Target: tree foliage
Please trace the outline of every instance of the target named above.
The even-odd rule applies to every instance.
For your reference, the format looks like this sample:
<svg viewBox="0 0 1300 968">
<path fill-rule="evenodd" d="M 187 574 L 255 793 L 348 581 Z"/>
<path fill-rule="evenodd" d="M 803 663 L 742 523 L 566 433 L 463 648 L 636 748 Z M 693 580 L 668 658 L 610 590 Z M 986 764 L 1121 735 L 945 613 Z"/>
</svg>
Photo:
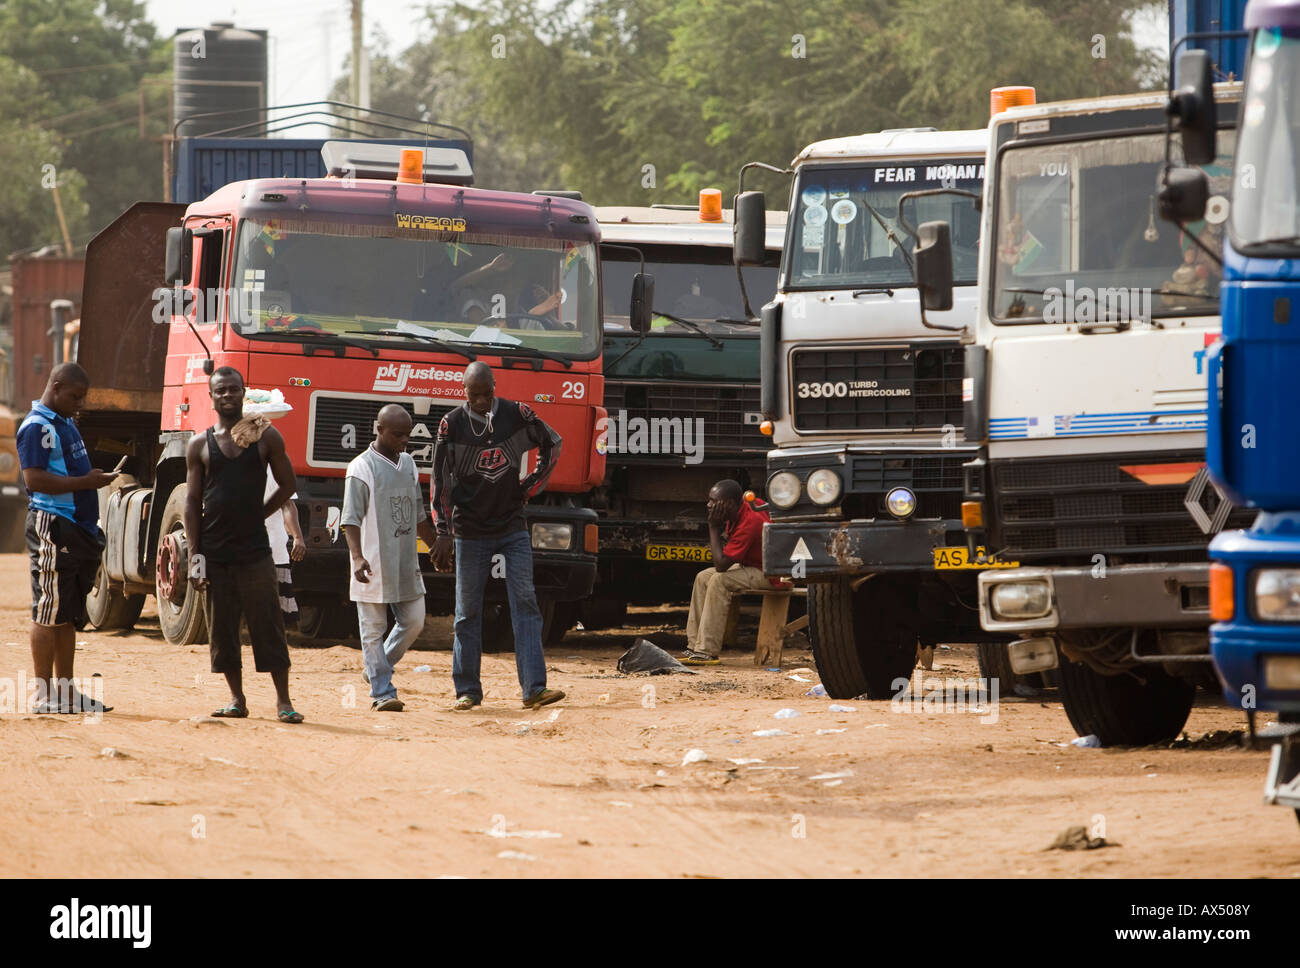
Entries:
<svg viewBox="0 0 1300 968">
<path fill-rule="evenodd" d="M 612 204 L 691 201 L 700 187 L 717 186 L 730 192 L 740 165 L 753 159 L 784 165 L 809 141 L 895 126 L 982 127 L 987 121 L 989 88 L 1007 84 L 1032 84 L 1042 101 L 1132 91 L 1161 82 L 1159 59 L 1134 45 L 1127 18 L 1151 0 L 831 0 L 795 5 L 779 0 L 488 0 L 480 4 L 437 3 L 428 10 L 429 36 L 394 56 L 384 52 L 371 63 L 374 106 L 407 114 L 419 111 L 469 127 L 475 134 L 479 185 L 522 190 L 544 187 L 579 188 L 594 202 Z"/>
<path fill-rule="evenodd" d="M 167 72 L 169 48 L 145 17 L 144 4 L 133 0 L 0 0 L 0 104 L 5 105 L 0 123 L 0 157 L 5 175 L 0 192 L 0 254 L 61 240 L 49 185 L 52 165 L 71 236 L 78 247 L 136 200 L 162 198 L 162 146 L 139 137 L 141 83 L 145 82 L 145 105 L 152 124 L 149 134 L 162 134 L 158 116 L 166 107 L 166 87 L 147 84 Z"/>
</svg>

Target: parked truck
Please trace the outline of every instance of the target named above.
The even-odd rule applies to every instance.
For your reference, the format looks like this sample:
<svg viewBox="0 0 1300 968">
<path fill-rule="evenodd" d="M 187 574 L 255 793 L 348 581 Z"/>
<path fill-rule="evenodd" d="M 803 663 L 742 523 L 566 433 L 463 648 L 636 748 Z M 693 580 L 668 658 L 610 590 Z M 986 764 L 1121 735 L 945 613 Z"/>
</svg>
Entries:
<svg viewBox="0 0 1300 968">
<path fill-rule="evenodd" d="M 966 352 L 964 433 L 982 452 L 966 464 L 964 517 L 970 550 L 983 546 L 1022 567 L 981 572 L 978 600 L 984 630 L 1017 636 L 1007 647 L 1008 672 L 1022 675 L 1056 668 L 1065 712 L 1080 735 L 1096 734 L 1103 744 L 1144 744 L 1177 735 L 1187 718 L 1197 685 L 1208 679 L 1209 570 L 1205 552 L 1212 532 L 1243 517 L 1209 482 L 1205 470 L 1205 356 L 1219 332 L 1219 275 L 1215 261 L 1232 181 L 1231 157 L 1240 84 L 1224 84 L 1214 93 L 1220 108 L 1217 147 L 1202 169 L 1217 196 L 1213 215 L 1181 230 L 1159 220 L 1158 187 L 1165 160 L 1165 94 L 1145 94 L 1015 107 L 994 117 L 989 129 L 977 343 Z"/>
<path fill-rule="evenodd" d="M 604 477 L 604 455 L 595 448 L 597 424 L 604 418 L 597 223 L 589 206 L 573 199 L 476 189 L 465 152 L 452 148 L 416 149 L 338 142 L 323 146 L 326 178 L 264 178 L 232 183 L 194 204 L 138 203 L 95 238 L 88 250 L 79 352 L 92 384 L 81 427 L 96 466 L 111 467 L 125 456 L 125 472 L 102 503 L 108 543 L 100 583 L 90 597 L 91 623 L 101 628 L 130 624 L 147 594 L 156 595 L 163 634 L 173 644 L 203 639 L 203 609 L 190 586 L 183 520 L 186 441 L 214 421 L 206 383 L 213 366 L 234 365 L 252 390 L 279 391 L 292 410 L 277 420 L 297 477 L 297 510 L 309 550 L 293 570 L 297 594 L 318 627 L 345 613 L 349 557 L 338 527 L 346 465 L 373 440 L 377 411 L 389 402 L 404 405 L 414 420 L 409 448 L 426 483 L 441 415 L 464 402 L 463 368 L 476 358 L 492 365 L 500 395 L 529 405 L 564 437 L 564 446 L 547 490 L 526 506 L 539 600 L 547 617 L 556 603 L 586 598 L 595 579 L 597 515 L 581 502 Z M 453 581 L 425 563 L 430 607 L 445 613 L 453 603 Z M 535 467 L 536 454 L 499 453 L 503 467 L 522 476 Z M 532 301 L 535 287 L 550 293 L 545 310 Z M 488 596 L 504 599 L 502 582 L 493 580 Z M 484 638 L 506 634 L 499 625 Z"/>
<path fill-rule="evenodd" d="M 1297 113 L 1293 95 L 1300 81 L 1300 3 L 1295 0 L 1254 0 L 1244 12 L 1250 52 L 1244 92 L 1246 119 L 1237 142 L 1235 168 L 1242 175 L 1227 221 L 1223 251 L 1222 338 L 1207 354 L 1207 463 L 1212 477 L 1233 501 L 1261 509 L 1251 529 L 1221 532 L 1210 545 L 1211 652 L 1228 702 L 1247 711 L 1252 733 L 1275 740 L 1265 788 L 1265 802 L 1292 808 L 1300 820 L 1300 568 L 1300 449 L 1295 428 L 1294 375 L 1300 367 L 1300 322 L 1294 310 L 1300 291 L 1300 224 L 1293 198 L 1299 165 L 1294 151 Z M 1170 113 L 1178 118 L 1184 158 L 1203 162 L 1216 125 L 1205 53 L 1184 53 L 1179 70 L 1187 82 L 1171 99 Z M 1171 173 L 1167 195 L 1171 215 L 1182 223 L 1208 217 L 1214 203 L 1213 189 L 1199 169 L 1185 168 Z M 1270 729 L 1256 729 L 1256 710 L 1276 710 L 1279 723 Z"/>
<path fill-rule="evenodd" d="M 751 317 L 732 260 L 731 210 L 722 210 L 719 192 L 705 190 L 699 207 L 599 207 L 605 319 L 606 475 L 591 499 L 601 518 L 597 587 L 576 614 L 588 629 L 620 623 L 628 605 L 688 601 L 695 573 L 711 561 L 704 505 L 709 488 L 721 478 L 735 479 L 746 489 L 762 490 L 767 439 L 759 430 L 758 319 Z M 769 213 L 764 264 L 743 269 L 744 291 L 759 306 L 775 293 L 785 213 Z M 627 309 L 635 276 L 644 270 L 655 277 L 649 330 L 635 331 Z"/>
<path fill-rule="evenodd" d="M 982 639 L 975 604 L 975 569 L 967 554 L 960 514 L 962 467 L 976 452 L 962 434 L 962 341 L 972 339 L 979 236 L 978 198 L 984 178 L 985 132 L 903 129 L 813 143 L 797 155 L 778 293 L 762 310 L 760 347 L 762 429 L 771 439 L 765 488 L 771 519 L 764 532 L 764 572 L 808 582 L 809 637 L 822 681 L 831 696 L 887 698 L 914 667 L 918 645 Z M 950 223 L 957 294 L 948 308 L 923 315 L 914 278 L 915 225 L 936 219 Z M 762 259 L 763 193 L 742 191 L 736 202 L 736 262 L 748 266 Z"/>
</svg>

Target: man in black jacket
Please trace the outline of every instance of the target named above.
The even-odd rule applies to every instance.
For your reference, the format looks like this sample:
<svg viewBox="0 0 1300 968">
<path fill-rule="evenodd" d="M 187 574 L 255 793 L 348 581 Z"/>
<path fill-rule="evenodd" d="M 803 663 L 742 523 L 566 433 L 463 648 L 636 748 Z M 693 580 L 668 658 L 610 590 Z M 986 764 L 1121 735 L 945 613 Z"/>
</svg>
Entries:
<svg viewBox="0 0 1300 968">
<path fill-rule="evenodd" d="M 543 490 L 560 454 L 561 438 L 526 405 L 495 397 L 495 380 L 488 365 L 475 361 L 466 368 L 464 379 L 467 403 L 442 418 L 436 440 L 431 485 L 431 502 L 437 534 L 432 554 L 436 570 L 447 571 L 452 567 L 453 545 L 456 574 L 456 606 L 453 669 L 457 710 L 469 710 L 483 701 L 480 677 L 483 597 L 495 555 L 502 558 L 514 633 L 517 670 L 526 708 L 536 708 L 565 698 L 563 692 L 546 688 L 546 671 L 542 645 L 542 619 L 533 583 L 531 544 L 522 509 L 529 497 Z M 518 473 L 524 453 L 539 448 L 538 468 L 521 481 Z"/>
</svg>

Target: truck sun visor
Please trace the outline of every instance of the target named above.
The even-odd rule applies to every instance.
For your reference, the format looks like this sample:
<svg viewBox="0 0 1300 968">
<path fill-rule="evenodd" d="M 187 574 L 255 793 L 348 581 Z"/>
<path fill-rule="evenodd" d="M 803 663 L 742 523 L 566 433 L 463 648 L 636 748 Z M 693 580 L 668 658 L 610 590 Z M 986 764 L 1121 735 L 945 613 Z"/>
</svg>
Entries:
<svg viewBox="0 0 1300 968">
<path fill-rule="evenodd" d="M 369 178 L 396 181 L 404 146 L 340 141 L 329 141 L 322 144 L 321 155 L 327 172 L 334 177 Z M 422 149 L 424 182 L 467 186 L 473 184 L 473 173 L 466 153 L 460 148 L 432 146 Z"/>
</svg>

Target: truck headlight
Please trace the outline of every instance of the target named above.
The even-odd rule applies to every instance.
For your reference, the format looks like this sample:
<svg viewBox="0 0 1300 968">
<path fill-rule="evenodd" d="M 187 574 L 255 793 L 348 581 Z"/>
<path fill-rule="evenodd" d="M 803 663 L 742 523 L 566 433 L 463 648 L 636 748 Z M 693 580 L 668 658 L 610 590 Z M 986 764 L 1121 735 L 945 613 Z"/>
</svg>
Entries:
<svg viewBox="0 0 1300 968">
<path fill-rule="evenodd" d="M 891 514 L 900 519 L 909 517 L 916 511 L 917 501 L 915 494 L 909 489 L 904 487 L 893 488 L 887 495 L 885 502 L 887 508 Z"/>
<path fill-rule="evenodd" d="M 812 472 L 807 479 L 806 488 L 809 496 L 813 503 L 824 506 L 832 504 L 839 499 L 842 488 L 840 477 L 830 469 L 822 468 Z"/>
<path fill-rule="evenodd" d="M 1271 569 L 1261 569 L 1255 573 L 1254 590 L 1255 612 L 1261 620 L 1288 622 L 1300 622 L 1300 569 Z"/>
<path fill-rule="evenodd" d="M 990 604 L 995 616 L 1004 619 L 1016 619 L 1037 618 L 1047 615 L 1051 608 L 1050 592 L 1046 580 L 999 583 L 993 586 L 990 593 Z"/>
<path fill-rule="evenodd" d="M 801 484 L 799 478 L 794 473 L 787 471 L 781 471 L 774 475 L 768 482 L 767 491 L 769 499 L 779 508 L 791 508 L 798 502 L 801 491 Z"/>
<path fill-rule="evenodd" d="M 1265 687 L 1271 690 L 1300 690 L 1300 656 L 1292 656 L 1272 655 L 1263 657 L 1263 667 Z"/>
<path fill-rule="evenodd" d="M 539 522 L 533 524 L 531 530 L 531 542 L 532 548 L 540 550 L 566 550 L 571 546 L 573 532 L 572 525 L 565 523 L 549 523 Z"/>
</svg>

